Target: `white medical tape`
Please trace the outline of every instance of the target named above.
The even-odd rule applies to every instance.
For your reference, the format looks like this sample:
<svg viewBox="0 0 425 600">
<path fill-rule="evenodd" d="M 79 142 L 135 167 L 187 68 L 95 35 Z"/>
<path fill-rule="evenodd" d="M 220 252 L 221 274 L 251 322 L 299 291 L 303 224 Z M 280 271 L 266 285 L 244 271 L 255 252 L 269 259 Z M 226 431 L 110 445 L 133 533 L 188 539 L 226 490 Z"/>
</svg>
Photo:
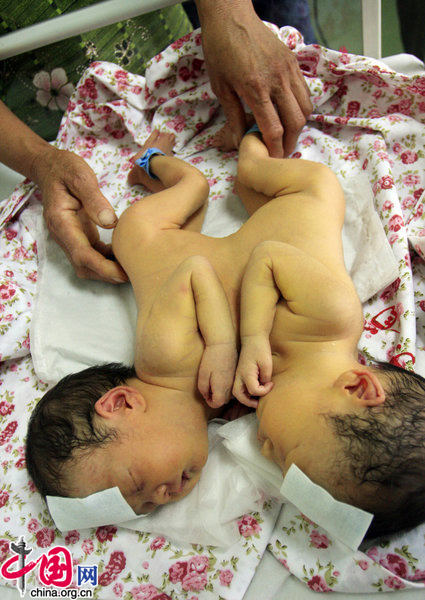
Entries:
<svg viewBox="0 0 425 600">
<path fill-rule="evenodd" d="M 61 531 L 67 531 L 75 529 L 82 529 L 120 523 L 141 517 L 147 515 L 137 515 L 122 495 L 118 487 L 113 487 L 90 495 L 84 498 L 73 498 L 54 496 L 46 496 L 46 501 L 53 520 L 57 528 Z"/>
<path fill-rule="evenodd" d="M 307 517 L 321 527 L 346 546 L 353 550 L 357 550 L 364 537 L 373 518 L 372 514 L 356 507 L 336 500 L 322 487 L 312 482 L 296 465 L 292 464 L 286 474 L 280 490 L 282 496 L 294 505 Z"/>
</svg>

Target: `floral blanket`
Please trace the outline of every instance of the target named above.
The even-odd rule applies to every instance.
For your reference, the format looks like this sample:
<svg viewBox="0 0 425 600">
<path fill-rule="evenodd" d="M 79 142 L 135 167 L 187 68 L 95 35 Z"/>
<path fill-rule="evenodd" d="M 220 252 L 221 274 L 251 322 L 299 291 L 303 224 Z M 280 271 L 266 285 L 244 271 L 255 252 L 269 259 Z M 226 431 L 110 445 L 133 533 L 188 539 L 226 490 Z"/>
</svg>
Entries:
<svg viewBox="0 0 425 600">
<path fill-rule="evenodd" d="M 341 544 L 287 503 L 280 512 L 266 497 L 254 513 L 239 516 L 240 540 L 229 548 L 171 543 L 166 537 L 111 526 L 61 533 L 55 528 L 25 469 L 24 446 L 28 415 L 48 386 L 36 376 L 31 355 L 30 327 L 37 284 L 37 215 L 40 211 L 40 196 L 31 183 L 25 183 L 0 205 L 0 465 L 0 582 L 4 585 L 16 585 L 6 574 L 14 572 L 16 554 L 11 545 L 24 536 L 27 547 L 34 549 L 29 559 L 37 563 L 26 575 L 26 589 L 45 586 L 92 588 L 95 598 L 135 598 L 142 600 L 191 599 L 242 600 L 264 552 L 271 552 L 282 565 L 313 590 L 367 593 L 425 586 L 425 525 L 404 535 L 365 545 L 361 551 L 347 553 Z M 294 156 L 325 162 L 336 172 L 342 183 L 365 173 L 371 184 L 375 207 L 400 268 L 396 280 L 364 304 L 365 325 L 359 348 L 361 360 L 377 359 L 412 368 L 425 376 L 425 226 L 424 222 L 425 156 L 425 76 L 406 77 L 371 59 L 303 44 L 300 34 L 289 27 L 275 33 L 296 52 L 312 94 L 314 113 L 301 135 Z M 87 160 L 97 174 L 102 190 L 120 213 L 142 193 L 126 183 L 131 157 L 154 126 L 176 133 L 177 155 L 198 166 L 207 176 L 211 187 L 208 216 L 225 235 L 238 227 L 245 217 L 233 193 L 236 153 L 223 154 L 212 148 L 212 136 L 223 123 L 223 116 L 209 84 L 203 60 L 199 31 L 174 43 L 152 61 L 144 77 L 132 74 L 110 63 L 95 63 L 86 71 L 69 104 L 57 141 L 59 147 L 71 149 Z"/>
</svg>

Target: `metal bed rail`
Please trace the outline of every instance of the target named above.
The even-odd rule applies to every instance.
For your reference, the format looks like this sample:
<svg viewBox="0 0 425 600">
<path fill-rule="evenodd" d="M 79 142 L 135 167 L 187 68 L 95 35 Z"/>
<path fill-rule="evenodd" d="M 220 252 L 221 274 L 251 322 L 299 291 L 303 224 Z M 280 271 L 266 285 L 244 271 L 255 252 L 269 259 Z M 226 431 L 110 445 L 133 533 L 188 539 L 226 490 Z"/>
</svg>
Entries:
<svg viewBox="0 0 425 600">
<path fill-rule="evenodd" d="M 0 38 L 0 59 L 4 59 L 89 31 L 178 3 L 180 0 L 105 0 L 93 5 L 48 20 L 5 35 Z M 381 58 L 381 0 L 362 0 L 363 54 L 374 58 Z"/>
<path fill-rule="evenodd" d="M 143 14 L 179 3 L 179 0 L 106 0 L 95 4 L 45 21 L 7 34 L 0 38 L 0 59 L 4 59 L 27 52 L 64 39 Z"/>
</svg>

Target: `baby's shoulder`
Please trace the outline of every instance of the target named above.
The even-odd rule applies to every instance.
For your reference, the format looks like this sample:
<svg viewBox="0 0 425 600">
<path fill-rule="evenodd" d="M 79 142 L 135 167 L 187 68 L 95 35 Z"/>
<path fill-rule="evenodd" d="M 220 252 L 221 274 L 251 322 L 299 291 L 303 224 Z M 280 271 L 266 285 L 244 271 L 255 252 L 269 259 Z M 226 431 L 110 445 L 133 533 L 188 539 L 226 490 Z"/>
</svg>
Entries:
<svg viewBox="0 0 425 600">
<path fill-rule="evenodd" d="M 154 229 L 151 221 L 147 219 L 143 205 L 143 201 L 139 201 L 126 208 L 119 218 L 118 222 L 114 230 L 113 237 L 113 243 L 114 251 L 116 246 L 123 245 L 129 237 L 133 238 L 134 237 L 140 238 L 142 233 L 145 234 Z"/>
</svg>

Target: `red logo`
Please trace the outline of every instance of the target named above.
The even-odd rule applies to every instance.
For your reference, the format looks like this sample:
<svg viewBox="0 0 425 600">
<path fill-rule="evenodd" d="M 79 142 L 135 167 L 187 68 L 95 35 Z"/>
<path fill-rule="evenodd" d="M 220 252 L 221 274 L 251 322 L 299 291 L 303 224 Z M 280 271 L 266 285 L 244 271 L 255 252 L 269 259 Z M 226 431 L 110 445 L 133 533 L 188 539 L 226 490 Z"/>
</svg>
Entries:
<svg viewBox="0 0 425 600">
<path fill-rule="evenodd" d="M 67 548 L 60 546 L 56 546 L 40 556 L 37 560 L 25 564 L 26 557 L 33 549 L 27 549 L 23 536 L 18 544 L 10 543 L 10 549 L 16 554 L 5 561 L 1 567 L 1 575 L 8 580 L 18 580 L 18 587 L 22 597 L 25 592 L 25 575 L 32 571 L 39 564 L 39 579 L 43 585 L 64 588 L 71 586 L 73 575 L 73 564 L 71 552 Z M 19 561 L 18 567 L 15 571 L 10 569 Z"/>
<path fill-rule="evenodd" d="M 369 331 L 370 333 L 375 334 L 380 330 L 391 330 L 400 333 L 393 328 L 396 323 L 399 316 L 395 306 L 392 306 L 381 311 L 377 314 L 371 319 L 370 323 L 365 322 L 365 330 Z"/>
</svg>

